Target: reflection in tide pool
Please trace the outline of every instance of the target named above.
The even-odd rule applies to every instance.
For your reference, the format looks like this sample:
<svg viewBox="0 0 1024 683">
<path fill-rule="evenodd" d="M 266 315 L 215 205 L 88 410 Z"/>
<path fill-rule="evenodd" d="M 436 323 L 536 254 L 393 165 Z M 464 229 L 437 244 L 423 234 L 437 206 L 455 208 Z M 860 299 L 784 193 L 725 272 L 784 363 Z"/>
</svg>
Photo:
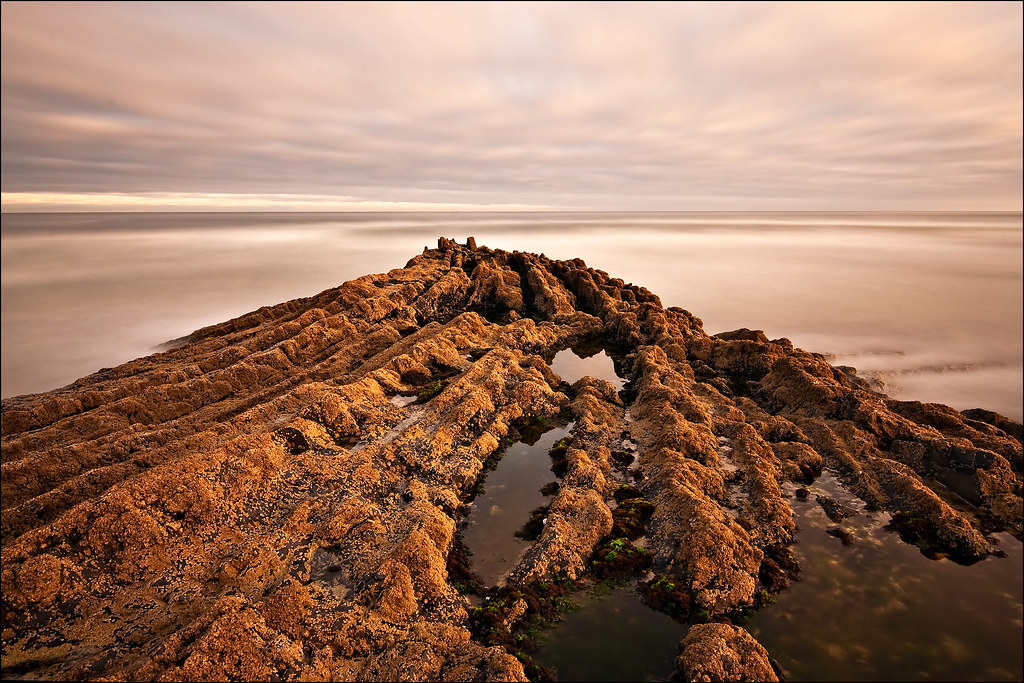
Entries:
<svg viewBox="0 0 1024 683">
<path fill-rule="evenodd" d="M 686 634 L 689 627 L 647 607 L 631 589 L 622 587 L 602 596 L 587 594 L 578 599 L 579 609 L 568 613 L 547 635 L 546 640 L 534 654 L 535 661 L 555 670 L 559 681 L 665 681 L 673 672 L 679 643 Z"/>
<path fill-rule="evenodd" d="M 550 365 L 553 371 L 571 385 L 584 376 L 590 376 L 608 381 L 619 391 L 623 388 L 624 380 L 616 374 L 612 358 L 602 349 L 590 349 L 586 350 L 578 349 L 564 349 L 556 354 Z"/>
<path fill-rule="evenodd" d="M 799 530 L 794 550 L 801 564 L 800 580 L 778 595 L 776 602 L 756 613 L 745 627 L 760 641 L 793 681 L 889 681 L 912 680 L 983 681 L 1020 681 L 1024 675 L 1022 612 L 1022 544 L 1007 533 L 995 535 L 1006 558 L 991 557 L 967 567 L 948 560 L 927 560 L 916 547 L 902 542 L 897 534 L 883 530 L 890 517 L 886 512 L 865 512 L 863 503 L 840 487 L 827 473 L 812 486 L 808 500 L 791 500 Z M 860 512 L 839 525 L 854 536 L 849 546 L 825 532 L 834 527 L 814 498 L 822 493 Z"/>
<path fill-rule="evenodd" d="M 557 479 L 550 468 L 552 464 L 548 452 L 557 441 L 567 435 L 572 426 L 571 422 L 568 426 L 553 428 L 541 434 L 523 434 L 524 439 L 508 447 L 494 470 L 485 475 L 485 492 L 475 499 L 462 534 L 464 543 L 471 553 L 473 571 L 489 586 L 496 585 L 501 577 L 513 568 L 530 544 L 514 535 L 527 521 L 531 512 L 549 501 L 549 497 L 539 493 L 542 486 Z"/>
</svg>

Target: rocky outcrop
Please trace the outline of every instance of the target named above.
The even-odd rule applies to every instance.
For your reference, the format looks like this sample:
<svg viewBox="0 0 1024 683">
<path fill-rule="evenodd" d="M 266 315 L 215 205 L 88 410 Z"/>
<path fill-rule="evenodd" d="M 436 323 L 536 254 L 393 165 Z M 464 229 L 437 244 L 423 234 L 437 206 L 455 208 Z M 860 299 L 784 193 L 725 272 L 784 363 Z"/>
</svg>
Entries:
<svg viewBox="0 0 1024 683">
<path fill-rule="evenodd" d="M 558 467 L 560 481 L 538 540 L 503 581 L 518 593 L 505 628 L 535 608 L 530 587 L 586 577 L 628 554 L 653 575 L 648 594 L 662 596 L 678 619 L 721 620 L 756 603 L 758 591 L 784 589 L 795 527 L 785 484 L 807 485 L 826 468 L 871 507 L 889 511 L 906 539 L 967 564 L 991 552 L 985 533 L 1001 528 L 1021 537 L 1022 426 L 996 414 L 888 399 L 822 357 L 750 329 L 709 337 L 698 318 L 679 308 L 664 309 L 655 294 L 583 264 L 443 239 L 401 268 L 359 278 L 311 297 L 273 306 L 197 331 L 169 350 L 96 373 L 53 392 L 2 401 L 2 667 L 8 676 L 124 680 L 525 680 L 524 656 L 482 641 L 471 628 L 470 605 L 448 575 L 460 520 L 486 468 L 520 427 L 539 418 L 563 415 L 575 423 Z M 692 627 L 679 667 L 692 680 L 768 680 L 764 650 L 743 631 L 720 623 Z M 568 387 L 547 365 L 555 351 L 589 340 L 608 345 L 628 383 L 621 393 L 602 379 L 585 378 Z M 845 513 L 826 501 L 831 516 Z"/>
<path fill-rule="evenodd" d="M 778 681 L 779 679 L 772 666 L 767 651 L 746 631 L 740 627 L 718 623 L 694 625 L 680 644 L 681 653 L 677 659 L 675 680 L 686 681 L 727 682 L 750 681 Z"/>
</svg>

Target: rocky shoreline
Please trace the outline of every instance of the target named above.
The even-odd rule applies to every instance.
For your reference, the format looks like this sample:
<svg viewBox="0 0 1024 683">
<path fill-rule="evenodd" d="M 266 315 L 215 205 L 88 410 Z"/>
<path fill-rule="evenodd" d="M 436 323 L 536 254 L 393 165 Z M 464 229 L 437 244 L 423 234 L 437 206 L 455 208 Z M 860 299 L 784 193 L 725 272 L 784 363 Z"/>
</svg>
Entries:
<svg viewBox="0 0 1024 683">
<path fill-rule="evenodd" d="M 522 680 L 544 674 L 503 635 L 549 609 L 557 587 L 604 575 L 643 577 L 648 603 L 694 625 L 681 644 L 677 675 L 683 680 L 770 680 L 778 676 L 765 649 L 734 621 L 786 586 L 797 570 L 790 551 L 796 524 L 782 483 L 809 484 L 826 469 L 872 508 L 890 512 L 902 537 L 928 553 L 968 564 L 996 551 L 985 535 L 1000 529 L 1022 538 L 1022 426 L 992 412 L 889 399 L 848 369 L 752 329 L 708 336 L 699 319 L 681 308 L 664 308 L 655 294 L 574 261 L 440 240 L 399 270 L 362 277 L 314 296 L 270 307 L 197 331 L 169 350 L 96 373 L 53 392 L 2 401 L 2 666 L 6 677 L 123 680 Z M 485 467 L 522 428 L 558 415 L 575 422 L 558 458 L 559 483 L 538 538 L 496 592 L 489 615 L 471 604 L 456 531 Z M 626 385 L 621 393 L 605 380 L 585 378 L 569 386 L 544 361 L 559 350 L 590 340 L 612 347 Z M 825 497 L 818 501 L 832 520 L 842 521 L 843 507 Z"/>
</svg>

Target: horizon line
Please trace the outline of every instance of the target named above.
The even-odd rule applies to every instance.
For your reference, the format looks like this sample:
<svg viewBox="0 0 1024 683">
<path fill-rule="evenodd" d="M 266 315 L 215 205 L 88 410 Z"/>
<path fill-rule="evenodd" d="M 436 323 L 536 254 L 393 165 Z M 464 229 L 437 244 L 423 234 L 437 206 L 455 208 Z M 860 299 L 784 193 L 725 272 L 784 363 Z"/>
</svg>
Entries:
<svg viewBox="0 0 1024 683">
<path fill-rule="evenodd" d="M 433 213 L 440 214 L 463 213 L 531 213 L 542 214 L 565 213 L 597 213 L 612 214 L 616 213 L 675 214 L 739 213 L 762 214 L 772 213 L 795 214 L 844 214 L 867 213 L 902 214 L 1023 214 L 1023 210 L 995 209 L 839 209 L 540 209 L 463 209 L 330 209 L 311 210 L 305 209 L 234 209 L 230 208 L 176 209 L 56 209 L 20 210 L 0 209 L 1 215 L 85 214 L 133 214 L 151 213 L 174 214 L 263 214 L 274 213 L 287 214 L 291 213 L 312 214 L 348 214 L 403 213 L 416 214 Z"/>
<path fill-rule="evenodd" d="M 290 193 L 171 192 L 107 193 L 69 192 L 0 192 L 0 214 L 54 213 L 421 213 L 719 213 L 723 212 L 778 213 L 1021 213 L 1020 201 L 1011 206 L 1003 200 L 994 203 L 996 208 L 988 208 L 981 202 L 974 202 L 972 207 L 914 208 L 856 207 L 814 207 L 818 200 L 783 197 L 772 198 L 711 196 L 701 197 L 660 197 L 648 203 L 665 205 L 671 203 L 690 204 L 693 208 L 647 208 L 636 206 L 601 208 L 584 205 L 556 205 L 534 202 L 410 201 L 368 199 L 350 195 Z M 643 204 L 648 202 L 635 197 L 618 199 L 624 204 Z M 731 208 L 737 204 L 744 208 Z M 712 208 L 696 208 L 702 205 Z"/>
</svg>

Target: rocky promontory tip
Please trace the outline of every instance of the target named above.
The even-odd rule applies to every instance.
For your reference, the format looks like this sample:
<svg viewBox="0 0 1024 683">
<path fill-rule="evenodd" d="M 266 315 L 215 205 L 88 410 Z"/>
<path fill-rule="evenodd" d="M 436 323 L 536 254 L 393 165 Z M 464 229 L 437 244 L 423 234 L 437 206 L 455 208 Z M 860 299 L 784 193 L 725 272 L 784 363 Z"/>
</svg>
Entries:
<svg viewBox="0 0 1024 683">
<path fill-rule="evenodd" d="M 562 261 L 442 238 L 398 269 L 361 277 L 308 298 L 277 304 L 195 332 L 168 350 L 90 375 L 56 391 L 2 401 L 2 665 L 5 676 L 54 679 L 153 680 L 526 680 L 544 673 L 501 635 L 546 607 L 542 598 L 557 586 L 603 575 L 635 577 L 650 605 L 694 626 L 682 644 L 677 676 L 695 680 L 775 679 L 765 648 L 731 619 L 787 585 L 798 569 L 789 550 L 796 532 L 790 495 L 828 471 L 872 509 L 888 511 L 901 536 L 929 553 L 969 565 L 994 551 L 986 535 L 995 530 L 1022 535 L 1022 426 L 996 413 L 889 399 L 847 369 L 753 329 L 708 335 L 697 317 L 578 259 Z M 537 540 L 500 582 L 504 605 L 486 637 L 460 574 L 458 527 L 490 462 L 530 423 L 557 416 L 573 422 L 559 453 L 558 485 Z M 566 384 L 549 366 L 554 353 L 585 341 L 606 346 L 627 382 L 622 392 L 600 378 Z M 834 520 L 851 513 L 831 499 L 818 500 Z"/>
</svg>

